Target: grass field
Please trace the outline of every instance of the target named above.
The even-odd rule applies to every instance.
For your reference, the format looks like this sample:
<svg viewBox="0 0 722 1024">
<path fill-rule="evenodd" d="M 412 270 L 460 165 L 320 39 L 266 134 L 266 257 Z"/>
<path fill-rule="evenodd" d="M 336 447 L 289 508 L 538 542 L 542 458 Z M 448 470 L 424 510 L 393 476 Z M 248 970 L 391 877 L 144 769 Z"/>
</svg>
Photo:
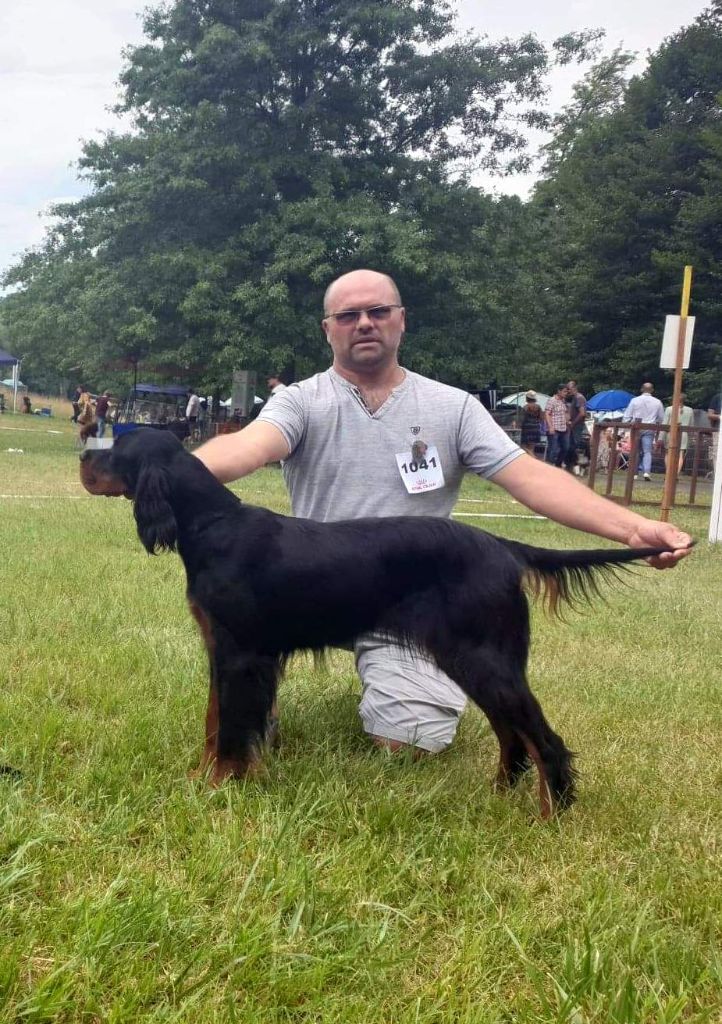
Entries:
<svg viewBox="0 0 722 1024">
<path fill-rule="evenodd" d="M 205 654 L 184 604 L 182 566 L 172 554 L 150 559 L 136 539 L 130 503 L 89 497 L 79 488 L 73 430 L 67 420 L 4 415 L 0 420 L 0 679 L 0 760 L 22 769 L 22 781 L 0 780 L 0 1022 L 393 1022 L 439 1024 L 722 1021 L 722 851 L 721 550 L 707 546 L 705 512 L 680 510 L 674 520 L 701 539 L 693 556 L 671 573 L 644 568 L 591 612 L 557 623 L 535 611 L 530 679 L 553 725 L 580 755 L 579 802 L 556 822 L 540 824 L 532 779 L 509 798 L 490 790 L 498 748 L 484 717 L 469 710 L 451 751 L 418 763 L 369 750 L 357 717 L 358 692 L 350 655 L 334 652 L 323 670 L 302 656 L 293 663 L 281 692 L 283 742 L 261 778 L 211 791 L 186 776 L 198 759 L 206 690 Z M 501 534 L 550 546 L 582 546 L 579 536 L 544 520 L 465 519 Z M 522 515 L 526 511 L 490 485 L 467 480 L 461 511 Z M 282 511 L 288 507 L 278 470 L 266 469 L 235 487 L 244 499 Z"/>
</svg>

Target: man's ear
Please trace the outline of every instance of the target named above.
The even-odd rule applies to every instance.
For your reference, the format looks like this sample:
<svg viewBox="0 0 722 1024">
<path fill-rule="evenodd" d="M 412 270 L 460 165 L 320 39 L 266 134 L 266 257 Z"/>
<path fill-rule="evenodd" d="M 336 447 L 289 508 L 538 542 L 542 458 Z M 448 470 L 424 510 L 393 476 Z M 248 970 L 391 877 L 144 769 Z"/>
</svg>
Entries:
<svg viewBox="0 0 722 1024">
<path fill-rule="evenodd" d="M 148 465 L 141 468 L 134 496 L 134 512 L 139 536 L 148 553 L 155 554 L 157 550 L 175 550 L 177 541 L 177 524 L 173 510 L 169 502 L 170 486 L 167 469 L 154 465 Z"/>
</svg>

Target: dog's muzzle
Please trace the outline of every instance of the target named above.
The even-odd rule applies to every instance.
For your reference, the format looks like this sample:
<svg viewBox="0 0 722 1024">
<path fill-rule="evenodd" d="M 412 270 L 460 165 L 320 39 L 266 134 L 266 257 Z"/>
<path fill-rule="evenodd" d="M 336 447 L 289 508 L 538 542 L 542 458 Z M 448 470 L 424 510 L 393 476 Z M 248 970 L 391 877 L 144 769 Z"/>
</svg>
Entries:
<svg viewBox="0 0 722 1024">
<path fill-rule="evenodd" d="M 123 480 L 109 473 L 107 451 L 87 449 L 80 453 L 80 480 L 85 489 L 91 494 L 112 497 L 127 496 L 127 488 Z"/>
</svg>

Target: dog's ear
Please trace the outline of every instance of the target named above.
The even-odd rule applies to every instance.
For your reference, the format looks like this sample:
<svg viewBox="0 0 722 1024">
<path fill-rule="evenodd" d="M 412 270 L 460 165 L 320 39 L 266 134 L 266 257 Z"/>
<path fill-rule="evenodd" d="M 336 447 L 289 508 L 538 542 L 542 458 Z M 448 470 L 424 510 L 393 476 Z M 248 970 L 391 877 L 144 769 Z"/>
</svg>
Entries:
<svg viewBox="0 0 722 1024">
<path fill-rule="evenodd" d="M 153 464 L 142 467 L 134 493 L 134 512 L 139 536 L 148 553 L 155 554 L 157 550 L 175 550 L 177 541 L 177 524 L 173 509 L 169 501 L 170 495 L 170 485 L 167 469 Z"/>
</svg>

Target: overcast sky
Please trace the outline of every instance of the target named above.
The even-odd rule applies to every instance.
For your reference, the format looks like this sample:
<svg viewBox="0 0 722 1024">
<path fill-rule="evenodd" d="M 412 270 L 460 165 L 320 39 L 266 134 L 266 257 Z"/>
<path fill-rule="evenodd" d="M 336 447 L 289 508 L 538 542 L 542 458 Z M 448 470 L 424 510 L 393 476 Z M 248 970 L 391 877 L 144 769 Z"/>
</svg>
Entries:
<svg viewBox="0 0 722 1024">
<path fill-rule="evenodd" d="M 143 0 L 1 0 L 0 15 L 0 271 L 13 262 L 18 253 L 41 240 L 44 228 L 42 213 L 51 202 L 83 194 L 84 184 L 77 180 L 73 166 L 79 155 L 81 140 L 95 137 L 119 122 L 107 109 L 117 99 L 117 79 L 122 63 L 121 49 L 143 39 L 138 11 L 144 6 Z M 642 54 L 655 49 L 664 38 L 695 18 L 706 5 L 695 0 L 544 0 L 540 3 L 529 0 L 458 0 L 459 27 L 487 34 L 491 39 L 533 31 L 547 42 L 575 28 L 602 27 L 607 31 L 606 49 L 610 50 L 619 43 Z M 578 68 L 560 70 L 553 82 L 553 100 L 558 107 L 568 100 L 571 83 L 580 73 Z M 516 179 L 497 186 L 501 189 L 526 194 L 530 180 Z"/>
</svg>

